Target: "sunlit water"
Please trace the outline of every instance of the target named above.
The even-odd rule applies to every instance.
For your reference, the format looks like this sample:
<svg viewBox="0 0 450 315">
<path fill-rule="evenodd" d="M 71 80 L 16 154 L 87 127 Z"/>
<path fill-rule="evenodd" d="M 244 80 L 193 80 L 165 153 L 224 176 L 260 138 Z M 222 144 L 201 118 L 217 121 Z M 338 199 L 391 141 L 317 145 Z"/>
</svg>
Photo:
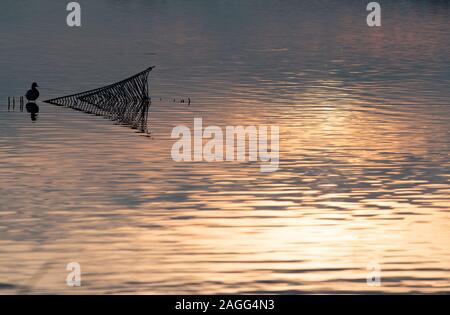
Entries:
<svg viewBox="0 0 450 315">
<path fill-rule="evenodd" d="M 65 1 L 10 1 L 2 1 L 0 27 L 0 293 L 194 293 L 243 293 L 450 292 L 450 103 L 450 39 L 448 35 L 449 1 L 399 1 L 383 3 L 383 27 L 374 30 L 366 26 L 365 1 L 90 1 L 83 4 L 83 27 L 74 30 L 65 26 Z M 151 74 L 150 88 L 154 99 L 150 114 L 151 138 L 104 119 L 42 103 L 36 123 L 24 112 L 7 110 L 6 97 L 23 95 L 33 80 L 40 84 L 41 100 L 106 85 L 151 66 L 158 66 Z M 258 163 L 224 162 L 174 163 L 170 157 L 172 127 L 181 124 L 192 126 L 194 117 L 202 117 L 204 125 L 278 125 L 280 129 L 280 170 L 261 174 Z M 74 289 L 66 286 L 67 263 L 80 262 L 82 270 L 82 286 Z M 381 286 L 367 286 L 368 266 L 376 264 L 381 268 Z M 189 96 L 193 102 L 190 107 L 171 100 Z"/>
</svg>

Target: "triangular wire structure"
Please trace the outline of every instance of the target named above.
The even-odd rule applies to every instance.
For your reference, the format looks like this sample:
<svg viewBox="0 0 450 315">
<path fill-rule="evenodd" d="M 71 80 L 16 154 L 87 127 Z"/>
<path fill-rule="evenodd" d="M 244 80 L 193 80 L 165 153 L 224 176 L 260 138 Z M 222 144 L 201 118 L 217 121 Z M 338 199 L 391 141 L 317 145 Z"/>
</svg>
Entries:
<svg viewBox="0 0 450 315">
<path fill-rule="evenodd" d="M 148 86 L 148 78 L 149 72 L 155 67 L 153 66 L 139 73 L 119 82 L 103 87 L 75 94 L 52 99 L 44 101 L 44 102 L 59 106 L 65 106 L 70 108 L 88 113 L 106 117 L 110 119 L 139 130 L 142 132 L 148 132 L 147 119 L 149 108 L 151 103 Z"/>
</svg>

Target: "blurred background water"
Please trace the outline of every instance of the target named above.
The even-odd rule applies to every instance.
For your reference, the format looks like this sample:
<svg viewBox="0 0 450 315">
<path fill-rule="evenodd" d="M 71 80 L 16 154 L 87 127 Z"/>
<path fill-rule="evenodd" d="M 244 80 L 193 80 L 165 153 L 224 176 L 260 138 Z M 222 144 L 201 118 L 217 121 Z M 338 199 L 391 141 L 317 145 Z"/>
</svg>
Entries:
<svg viewBox="0 0 450 315">
<path fill-rule="evenodd" d="M 0 293 L 192 293 L 348 293 L 450 292 L 450 158 L 450 70 L 449 1 L 382 1 L 382 28 L 369 28 L 366 24 L 366 1 L 277 1 L 273 0 L 153 1 L 79 1 L 82 7 L 82 28 L 69 28 L 66 24 L 66 1 L 34 0 L 2 0 L 0 10 Z M 105 119 L 39 102 L 40 112 L 35 123 L 27 113 L 7 111 L 7 96 L 21 96 L 35 80 L 40 86 L 41 100 L 99 87 L 141 71 L 152 64 L 158 67 L 150 74 L 150 88 L 154 101 L 150 110 L 151 139 Z M 258 163 L 174 163 L 170 156 L 172 128 L 182 123 L 192 127 L 194 117 L 202 117 L 205 125 L 280 125 L 280 171 L 261 174 Z M 73 289 L 66 285 L 66 264 L 73 261 L 82 264 L 82 287 Z M 366 284 L 367 266 L 374 263 L 381 267 L 381 286 L 373 287 Z M 191 97 L 191 107 L 170 100 Z"/>
</svg>

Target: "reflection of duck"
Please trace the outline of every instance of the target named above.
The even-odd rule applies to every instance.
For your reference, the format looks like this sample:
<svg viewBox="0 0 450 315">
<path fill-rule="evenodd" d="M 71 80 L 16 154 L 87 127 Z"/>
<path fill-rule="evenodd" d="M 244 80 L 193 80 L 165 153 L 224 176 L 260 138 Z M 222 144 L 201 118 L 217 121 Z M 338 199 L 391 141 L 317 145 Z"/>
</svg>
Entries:
<svg viewBox="0 0 450 315">
<path fill-rule="evenodd" d="M 35 88 L 38 87 L 38 86 L 36 82 L 33 82 L 30 90 L 28 90 L 25 96 L 26 96 L 27 100 L 32 101 L 33 101 L 37 100 L 39 96 L 39 91 Z"/>
<path fill-rule="evenodd" d="M 26 108 L 27 112 L 31 114 L 31 119 L 32 121 L 36 121 L 37 117 L 37 115 L 39 112 L 39 107 L 36 103 L 32 102 L 30 102 L 26 104 Z"/>
</svg>

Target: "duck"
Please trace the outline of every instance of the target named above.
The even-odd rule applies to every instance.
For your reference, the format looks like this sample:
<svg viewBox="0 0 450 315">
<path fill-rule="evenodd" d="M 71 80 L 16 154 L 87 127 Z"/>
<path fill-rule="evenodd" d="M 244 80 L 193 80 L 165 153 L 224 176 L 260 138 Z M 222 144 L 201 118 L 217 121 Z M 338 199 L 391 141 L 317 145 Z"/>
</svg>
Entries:
<svg viewBox="0 0 450 315">
<path fill-rule="evenodd" d="M 26 97 L 28 101 L 33 101 L 37 100 L 39 96 L 39 92 L 36 87 L 39 87 L 37 83 L 35 82 L 33 82 L 30 90 L 28 90 L 25 96 Z"/>
</svg>

